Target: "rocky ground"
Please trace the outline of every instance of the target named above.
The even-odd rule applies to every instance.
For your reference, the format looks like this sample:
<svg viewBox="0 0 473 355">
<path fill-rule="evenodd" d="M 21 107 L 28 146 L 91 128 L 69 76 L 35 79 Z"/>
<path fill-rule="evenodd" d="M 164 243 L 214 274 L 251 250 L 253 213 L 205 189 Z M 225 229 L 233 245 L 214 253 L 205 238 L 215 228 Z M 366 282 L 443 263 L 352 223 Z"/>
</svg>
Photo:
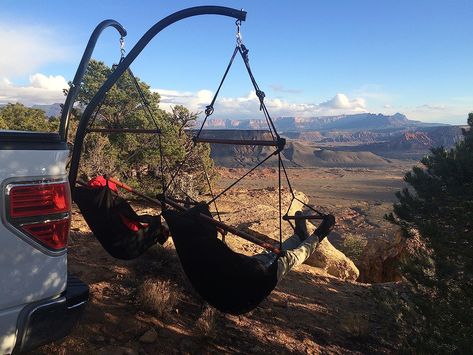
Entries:
<svg viewBox="0 0 473 355">
<path fill-rule="evenodd" d="M 90 286 L 90 301 L 82 318 L 71 334 L 61 341 L 43 347 L 33 352 L 39 354 L 91 354 L 248 353 L 296 353 L 339 354 L 394 353 L 398 346 L 398 328 L 394 314 L 386 312 L 386 305 L 380 295 L 388 294 L 394 297 L 402 292 L 402 283 L 369 284 L 353 281 L 356 276 L 331 275 L 347 266 L 336 263 L 335 267 L 302 265 L 291 272 L 259 307 L 250 313 L 240 316 L 226 315 L 208 307 L 193 290 L 182 271 L 171 241 L 167 242 L 164 247 L 154 247 L 138 259 L 127 261 L 115 260 L 107 254 L 89 231 L 79 212 L 75 209 L 69 248 L 69 272 L 77 275 Z M 235 190 L 228 194 L 219 206 L 222 218 L 229 223 L 274 238 L 278 236 L 277 227 L 276 191 L 270 188 L 257 188 L 252 190 Z M 232 237 L 227 237 L 230 246 L 241 252 L 251 254 L 261 251 L 258 247 Z M 339 218 L 338 234 L 353 221 L 348 218 Z M 156 293 L 154 301 L 143 301 L 143 292 Z M 150 206 L 134 204 L 140 212 L 150 212 Z M 290 199 L 286 189 L 282 201 L 287 205 Z M 287 225 L 284 230 L 285 237 L 292 232 Z M 158 285 L 147 290 L 142 285 Z M 327 242 L 326 249 L 334 248 Z"/>
</svg>

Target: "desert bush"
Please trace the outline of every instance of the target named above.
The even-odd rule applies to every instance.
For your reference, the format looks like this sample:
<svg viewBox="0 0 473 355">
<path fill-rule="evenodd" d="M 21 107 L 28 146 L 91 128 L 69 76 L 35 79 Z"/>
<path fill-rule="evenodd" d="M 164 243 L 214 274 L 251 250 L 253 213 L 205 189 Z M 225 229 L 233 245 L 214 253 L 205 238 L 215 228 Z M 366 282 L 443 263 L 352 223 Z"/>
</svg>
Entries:
<svg viewBox="0 0 473 355">
<path fill-rule="evenodd" d="M 154 279 L 147 279 L 139 286 L 138 290 L 137 299 L 140 305 L 145 309 L 156 313 L 161 316 L 162 316 L 174 309 L 178 301 L 178 292 L 172 285 L 168 279 L 163 281 Z"/>
<path fill-rule="evenodd" d="M 367 318 L 361 314 L 357 314 L 353 313 L 354 314 L 348 314 L 346 318 L 343 321 L 343 327 L 350 337 L 356 339 L 362 339 L 366 338 L 369 334 L 369 322 Z"/>
<path fill-rule="evenodd" d="M 113 175 L 117 161 L 116 155 L 112 148 L 111 144 L 108 137 L 95 133 L 91 133 L 86 138 L 84 142 L 84 152 L 82 156 L 83 163 L 82 166 L 82 172 L 84 177 L 86 177 L 86 181 L 97 175 Z"/>
<path fill-rule="evenodd" d="M 368 241 L 364 238 L 353 234 L 347 233 L 339 249 L 349 258 L 356 264 L 359 262 L 364 249 Z"/>
<path fill-rule="evenodd" d="M 207 305 L 203 310 L 200 316 L 197 320 L 195 324 L 195 328 L 198 335 L 205 337 L 213 337 L 215 334 L 216 313 L 215 309 Z"/>
</svg>

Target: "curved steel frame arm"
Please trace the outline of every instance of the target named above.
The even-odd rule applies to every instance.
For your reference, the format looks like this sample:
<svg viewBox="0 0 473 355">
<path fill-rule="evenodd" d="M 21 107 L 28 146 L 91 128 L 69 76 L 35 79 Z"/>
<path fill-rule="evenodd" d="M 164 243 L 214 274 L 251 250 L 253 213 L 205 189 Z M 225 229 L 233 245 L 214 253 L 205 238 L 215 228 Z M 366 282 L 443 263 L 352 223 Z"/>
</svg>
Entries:
<svg viewBox="0 0 473 355">
<path fill-rule="evenodd" d="M 116 68 L 101 87 L 85 109 L 80 120 L 75 139 L 69 174 L 69 181 L 72 194 L 74 194 L 74 190 L 77 177 L 78 169 L 82 147 L 88 124 L 93 112 L 103 99 L 105 95 L 146 46 L 160 31 L 172 24 L 180 20 L 190 17 L 210 14 L 221 15 L 231 17 L 241 21 L 245 21 L 247 12 L 231 8 L 218 6 L 200 6 L 182 10 L 174 13 L 161 20 L 151 27 L 141 38 Z"/>
<path fill-rule="evenodd" d="M 103 21 L 96 26 L 90 37 L 71 85 L 63 107 L 60 121 L 59 134 L 62 140 L 66 141 L 68 132 L 70 112 L 71 112 L 75 99 L 79 91 L 81 82 L 97 41 L 103 30 L 109 27 L 114 27 L 119 33 L 124 38 L 128 33 L 120 23 L 111 19 Z"/>
</svg>

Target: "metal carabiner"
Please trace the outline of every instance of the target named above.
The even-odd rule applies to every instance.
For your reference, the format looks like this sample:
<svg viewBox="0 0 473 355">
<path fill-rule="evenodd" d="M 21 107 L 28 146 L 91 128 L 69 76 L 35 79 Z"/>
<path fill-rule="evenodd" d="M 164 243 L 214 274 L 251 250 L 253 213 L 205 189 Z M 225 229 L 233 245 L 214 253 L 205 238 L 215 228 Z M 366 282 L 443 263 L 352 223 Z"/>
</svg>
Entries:
<svg viewBox="0 0 473 355">
<path fill-rule="evenodd" d="M 237 29 L 236 37 L 237 45 L 237 46 L 241 46 L 243 44 L 242 37 L 240 32 L 241 20 L 236 20 L 235 25 L 236 23 Z"/>
<path fill-rule="evenodd" d="M 120 45 L 121 61 L 125 56 L 125 52 L 126 54 L 125 47 L 125 41 L 124 37 L 120 37 Z"/>
</svg>

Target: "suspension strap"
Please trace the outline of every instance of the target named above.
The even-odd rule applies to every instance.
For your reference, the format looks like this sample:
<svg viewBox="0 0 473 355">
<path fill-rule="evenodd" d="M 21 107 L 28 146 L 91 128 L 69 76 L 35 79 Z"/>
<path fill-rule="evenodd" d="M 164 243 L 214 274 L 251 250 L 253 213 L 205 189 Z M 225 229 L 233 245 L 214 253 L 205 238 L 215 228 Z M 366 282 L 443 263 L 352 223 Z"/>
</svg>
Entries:
<svg viewBox="0 0 473 355">
<path fill-rule="evenodd" d="M 278 150 L 278 202 L 279 222 L 279 247 L 281 251 L 282 249 L 282 243 L 283 245 L 282 236 L 282 194 L 281 173 L 281 163 L 282 163 L 280 150 L 279 152 Z"/>
<path fill-rule="evenodd" d="M 260 109 L 263 113 L 268 124 L 269 129 L 274 139 L 274 136 L 279 137 L 275 126 L 271 118 L 266 106 L 264 102 L 265 94 L 259 87 L 253 74 L 250 66 L 249 59 L 248 55 L 249 51 L 246 46 L 242 43 L 240 38 L 238 49 L 241 55 L 253 86 L 260 103 Z"/>
<path fill-rule="evenodd" d="M 205 113 L 205 117 L 200 128 L 197 133 L 193 138 L 194 144 L 181 162 L 169 181 L 164 190 L 163 193 L 170 187 L 186 162 L 188 158 L 192 152 L 202 131 L 207 120 L 209 116 L 213 114 L 214 110 L 214 105 L 216 100 L 225 80 L 230 69 L 238 52 L 238 47 L 235 47 L 229 62 L 224 73 L 219 85 L 216 91 L 210 104 L 206 106 Z"/>
<path fill-rule="evenodd" d="M 197 137 L 199 137 L 209 116 L 213 114 L 214 110 L 214 105 L 216 100 L 225 80 L 230 69 L 238 52 L 238 47 L 235 47 L 235 48 L 229 62 L 217 89 L 210 104 L 206 106 L 205 113 L 206 115 L 200 128 L 196 136 Z"/>
<path fill-rule="evenodd" d="M 107 90 L 104 97 L 100 102 L 98 106 L 95 111 L 94 115 L 88 125 L 88 127 L 92 127 L 93 126 L 100 111 L 102 106 L 106 99 L 108 94 Z M 120 58 L 119 63 L 124 59 L 125 55 L 125 48 L 124 50 L 125 43 L 124 36 L 120 37 Z M 112 64 L 112 69 L 114 70 L 116 66 L 116 64 Z"/>
<path fill-rule="evenodd" d="M 214 199 L 213 201 L 213 202 L 218 220 L 221 222 L 222 222 L 218 207 L 217 202 L 214 198 L 215 196 L 214 192 L 213 191 L 212 186 L 209 175 L 208 176 L 207 170 L 203 161 L 203 159 L 201 159 L 202 166 L 203 170 L 212 199 Z M 225 242 L 226 232 L 225 230 L 222 230 L 222 241 Z"/>
<path fill-rule="evenodd" d="M 273 156 L 277 154 L 279 152 L 275 151 L 274 153 L 269 155 L 257 164 L 243 175 L 226 188 L 213 198 L 205 204 L 209 205 L 212 203 L 227 192 L 252 172 L 256 169 L 263 164 Z"/>
<path fill-rule="evenodd" d="M 130 68 L 127 69 L 127 70 L 132 79 L 141 100 L 145 109 L 145 111 L 149 117 L 152 121 L 158 131 L 160 132 L 160 129 L 156 119 L 152 111 L 149 103 L 137 79 Z"/>
<path fill-rule="evenodd" d="M 164 166 L 164 157 L 163 153 L 162 144 L 161 130 L 153 113 L 149 103 L 136 77 L 133 73 L 130 67 L 128 67 L 127 71 L 131 77 L 136 89 L 143 104 L 146 113 L 153 123 L 156 128 L 158 135 L 158 145 L 160 160 L 159 166 L 161 178 L 162 187 L 163 195 L 166 185 L 165 181 Z M 125 49 L 125 42 L 123 36 L 120 39 L 120 47 L 121 57 L 120 62 L 124 60 L 126 52 Z M 162 206 L 165 208 L 165 205 Z"/>
</svg>

